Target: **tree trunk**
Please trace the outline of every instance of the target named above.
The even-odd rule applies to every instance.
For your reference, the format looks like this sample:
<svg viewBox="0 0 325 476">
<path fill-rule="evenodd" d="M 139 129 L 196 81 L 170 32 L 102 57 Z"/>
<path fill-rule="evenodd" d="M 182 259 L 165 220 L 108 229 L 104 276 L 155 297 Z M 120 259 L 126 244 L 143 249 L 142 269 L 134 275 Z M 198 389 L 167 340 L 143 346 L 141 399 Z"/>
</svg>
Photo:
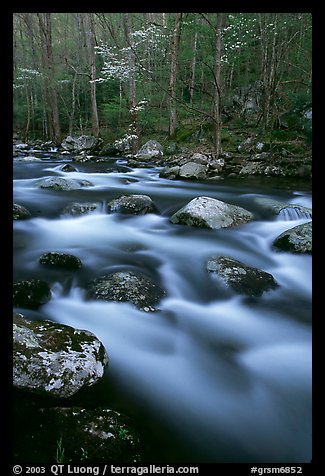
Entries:
<svg viewBox="0 0 325 476">
<path fill-rule="evenodd" d="M 51 131 L 51 139 L 54 140 L 55 144 L 59 145 L 61 141 L 61 133 L 57 97 L 57 93 L 54 81 L 54 62 L 52 44 L 52 32 L 51 13 L 42 13 L 44 14 L 37 13 L 39 24 L 41 42 L 42 52 L 42 60 L 46 83 L 45 88 L 47 92 Z"/>
<path fill-rule="evenodd" d="M 176 133 L 177 119 L 177 112 L 175 95 L 176 93 L 177 68 L 178 60 L 179 46 L 180 42 L 181 30 L 182 19 L 183 13 L 176 13 L 176 16 L 174 29 L 171 47 L 171 65 L 170 69 L 169 94 L 169 138 L 174 138 Z"/>
<path fill-rule="evenodd" d="M 219 156 L 221 151 L 221 129 L 222 125 L 221 118 L 221 68 L 222 46 L 222 37 L 223 17 L 223 13 L 218 13 L 217 18 L 215 32 L 215 52 L 214 75 L 215 86 L 214 89 L 214 103 L 213 107 L 214 127 L 214 151 L 216 160 Z"/>
<path fill-rule="evenodd" d="M 193 57 L 191 67 L 191 71 L 190 88 L 189 92 L 190 98 L 190 104 L 192 107 L 193 103 L 193 96 L 195 85 L 195 78 L 196 64 L 197 44 L 198 33 L 196 31 L 195 33 L 193 49 Z"/>
<path fill-rule="evenodd" d="M 90 73 L 90 80 L 91 78 L 90 87 L 91 105 L 92 127 L 93 136 L 98 137 L 100 132 L 99 127 L 98 110 L 97 106 L 96 91 L 96 56 L 95 51 L 96 41 L 94 23 L 94 13 L 85 13 L 84 15 L 85 23 L 85 34 L 88 54 L 88 58 Z"/>
</svg>

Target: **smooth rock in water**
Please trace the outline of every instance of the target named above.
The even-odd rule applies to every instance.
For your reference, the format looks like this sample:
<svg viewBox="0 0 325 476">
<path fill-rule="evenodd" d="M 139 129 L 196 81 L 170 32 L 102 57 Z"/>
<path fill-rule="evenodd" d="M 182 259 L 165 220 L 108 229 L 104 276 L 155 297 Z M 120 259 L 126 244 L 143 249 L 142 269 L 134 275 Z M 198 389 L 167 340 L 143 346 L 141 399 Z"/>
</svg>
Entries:
<svg viewBox="0 0 325 476">
<path fill-rule="evenodd" d="M 160 286 L 160 285 L 145 275 L 131 271 L 122 271 L 100 277 L 92 281 L 89 286 L 88 297 L 91 298 L 100 300 L 120 302 L 130 302 L 140 309 L 146 311 L 154 311 L 156 306 L 165 295 L 165 291 Z"/>
<path fill-rule="evenodd" d="M 60 170 L 64 172 L 72 172 L 77 171 L 77 168 L 70 164 L 65 164 L 61 166 L 60 165 L 59 170 Z"/>
<path fill-rule="evenodd" d="M 212 257 L 207 264 L 207 270 L 211 273 L 217 273 L 227 286 L 231 287 L 235 292 L 251 296 L 261 296 L 264 292 L 278 287 L 278 284 L 271 274 L 257 268 L 249 266 L 237 260 L 227 257 L 221 256 L 219 257 Z"/>
<path fill-rule="evenodd" d="M 136 155 L 136 157 L 141 158 L 149 159 L 155 157 L 159 157 L 163 156 L 163 148 L 161 144 L 157 141 L 153 140 L 149 140 L 142 146 Z"/>
<path fill-rule="evenodd" d="M 37 182 L 37 186 L 43 189 L 46 189 L 62 191 L 77 190 L 85 186 L 89 186 L 93 185 L 88 181 L 79 182 L 75 180 L 58 177 L 51 177 L 47 178 L 41 180 Z"/>
<path fill-rule="evenodd" d="M 24 400 L 16 398 L 16 403 L 14 407 L 14 423 L 13 430 L 15 434 L 14 450 L 17 460 L 27 462 L 31 461 L 36 462 L 40 460 L 54 461 L 53 456 L 56 452 L 60 442 L 60 447 L 64 454 L 64 460 L 77 465 L 84 464 L 115 464 L 119 462 L 130 465 L 142 462 L 144 455 L 144 446 L 139 432 L 135 427 L 132 419 L 127 416 L 108 408 L 96 407 L 85 408 L 80 406 L 41 407 L 35 408 Z M 33 441 L 33 455 L 30 454 L 30 441 Z M 19 428 L 25 428 L 25 431 L 18 431 Z M 94 470 L 91 474 L 97 474 Z"/>
<path fill-rule="evenodd" d="M 36 279 L 26 280 L 15 282 L 13 285 L 13 306 L 20 307 L 32 309 L 36 309 L 42 305 L 48 302 L 51 298 L 51 291 L 49 285 L 45 281 Z"/>
<path fill-rule="evenodd" d="M 171 223 L 178 224 L 184 224 L 189 226 L 202 227 L 216 229 L 234 226 L 249 222 L 253 219 L 253 214 L 245 209 L 224 202 L 210 197 L 206 197 L 198 197 L 192 200 L 186 205 L 174 214 L 170 219 Z"/>
<path fill-rule="evenodd" d="M 199 163 L 193 162 L 187 162 L 187 163 L 181 166 L 179 170 L 179 175 L 181 178 L 198 179 L 205 179 L 207 170 L 205 165 Z"/>
<path fill-rule="evenodd" d="M 295 253 L 303 253 L 312 254 L 312 221 L 296 226 L 287 230 L 280 234 L 277 238 L 273 243 L 274 247 L 280 250 Z"/>
<path fill-rule="evenodd" d="M 13 327 L 13 377 L 14 387 L 36 393 L 63 398 L 70 397 L 83 387 L 93 385 L 101 379 L 108 362 L 108 356 L 102 343 L 91 332 L 48 321 L 31 321 L 26 319 L 20 314 L 14 314 Z"/>
<path fill-rule="evenodd" d="M 27 219 L 31 217 L 31 213 L 24 207 L 23 206 L 16 203 L 14 203 L 13 206 L 13 220 L 20 220 Z"/>
<path fill-rule="evenodd" d="M 254 202 L 262 206 L 268 211 L 275 215 L 279 215 L 288 220 L 294 220 L 304 218 L 312 218 L 312 209 L 296 204 L 292 204 L 279 201 L 271 199 L 264 197 L 257 197 Z"/>
<path fill-rule="evenodd" d="M 107 209 L 108 213 L 114 213 L 128 214 L 143 215 L 149 213 L 154 213 L 158 211 L 154 203 L 150 197 L 146 195 L 139 195 L 135 194 L 133 195 L 125 196 L 125 195 L 111 201 L 107 205 Z"/>
<path fill-rule="evenodd" d="M 177 166 L 170 167 L 166 167 L 162 170 L 161 171 L 159 175 L 162 178 L 167 178 L 171 180 L 173 180 L 179 177 L 179 173 L 180 167 L 176 165 Z"/>
<path fill-rule="evenodd" d="M 40 264 L 71 270 L 81 269 L 82 265 L 81 260 L 77 257 L 73 255 L 68 254 L 59 252 L 47 252 L 42 255 L 39 259 Z"/>
<path fill-rule="evenodd" d="M 94 202 L 87 202 L 83 203 L 75 202 L 73 203 L 68 205 L 62 210 L 62 214 L 66 214 L 74 216 L 78 216 L 82 214 L 88 213 L 96 210 L 100 210 L 101 204 Z"/>
</svg>

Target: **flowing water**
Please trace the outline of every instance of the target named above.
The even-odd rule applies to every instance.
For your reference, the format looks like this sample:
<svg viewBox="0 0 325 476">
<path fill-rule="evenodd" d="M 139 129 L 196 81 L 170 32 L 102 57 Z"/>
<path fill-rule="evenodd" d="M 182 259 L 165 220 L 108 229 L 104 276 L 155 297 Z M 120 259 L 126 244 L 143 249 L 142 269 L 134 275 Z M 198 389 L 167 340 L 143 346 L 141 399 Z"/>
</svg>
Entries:
<svg viewBox="0 0 325 476">
<path fill-rule="evenodd" d="M 38 311 L 21 310 L 27 317 L 47 319 L 92 331 L 104 344 L 110 357 L 109 367 L 102 383 L 88 392 L 94 402 L 123 410 L 138 419 L 152 436 L 157 458 L 171 462 L 309 462 L 311 458 L 311 314 L 312 270 L 311 256 L 274 251 L 271 243 L 283 231 L 311 219 L 292 210 L 275 217 L 256 202 L 256 198 L 263 197 L 311 207 L 311 191 L 306 187 L 274 179 L 226 179 L 213 184 L 159 179 L 159 169 L 130 169 L 122 159 L 100 164 L 75 164 L 79 171 L 66 173 L 59 170 L 62 164 L 69 161 L 65 156 L 55 160 L 49 153 L 42 161 L 27 161 L 20 158 L 14 161 L 14 201 L 28 208 L 32 214 L 32 219 L 14 222 L 14 280 L 43 278 L 51 285 L 52 299 Z M 158 312 L 148 313 L 138 310 L 132 304 L 86 300 L 85 291 L 88 280 L 108 273 L 127 269 L 143 271 L 160 282 L 166 291 Z M 218 230 L 200 229 L 169 223 L 169 217 L 191 199 L 203 195 L 219 199 L 245 208 L 254 213 L 254 221 L 237 227 Z M 232 293 L 213 275 L 206 271 L 207 259 L 217 255 L 226 255 L 273 274 L 280 287 L 266 292 L 258 299 Z M 124 194 L 147 194 L 155 201 L 160 213 L 135 216 L 105 213 L 105 203 Z M 37 260 L 46 251 L 61 251 L 79 256 L 83 263 L 82 269 L 72 272 L 43 268 Z M 53 191 L 37 188 L 36 183 L 40 178 L 51 176 L 89 180 L 94 186 L 72 191 Z M 73 201 L 98 203 L 97 211 L 73 217 L 62 213 L 64 207 Z"/>
</svg>

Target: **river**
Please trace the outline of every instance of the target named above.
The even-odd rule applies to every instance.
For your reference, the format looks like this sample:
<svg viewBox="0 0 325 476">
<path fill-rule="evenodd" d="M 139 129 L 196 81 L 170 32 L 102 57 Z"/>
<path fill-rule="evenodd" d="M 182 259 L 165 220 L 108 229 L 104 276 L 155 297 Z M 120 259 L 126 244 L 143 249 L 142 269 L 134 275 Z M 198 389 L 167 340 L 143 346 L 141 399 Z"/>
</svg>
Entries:
<svg viewBox="0 0 325 476">
<path fill-rule="evenodd" d="M 14 160 L 14 200 L 31 211 L 32 219 L 14 221 L 14 280 L 37 278 L 46 280 L 51 285 L 52 299 L 38 311 L 19 310 L 32 319 L 48 319 L 93 332 L 105 345 L 110 359 L 103 383 L 88 391 L 93 401 L 124 411 L 143 423 L 155 443 L 157 458 L 170 462 L 309 462 L 311 458 L 311 320 L 312 264 L 311 255 L 298 255 L 276 251 L 272 247 L 273 240 L 283 231 L 309 219 L 297 216 L 273 216 L 255 201 L 261 197 L 312 207 L 311 187 L 303 183 L 270 178 L 226 179 L 213 183 L 168 180 L 159 177 L 160 168 L 130 169 L 122 158 L 103 163 L 74 163 L 78 171 L 64 173 L 59 166 L 72 160 L 65 156 L 57 157 L 49 153 L 42 161 Z M 87 300 L 85 290 L 89 280 L 111 272 L 128 269 L 143 271 L 160 282 L 167 292 L 159 304 L 159 312 L 142 312 L 130 304 Z M 213 230 L 170 224 L 169 217 L 194 197 L 207 196 L 246 208 L 256 217 L 252 222 L 232 228 Z M 226 255 L 271 273 L 280 286 L 256 299 L 237 294 L 220 285 L 215 276 L 206 271 L 207 259 L 217 255 Z M 160 213 L 135 216 L 105 213 L 105 203 L 124 194 L 145 194 L 151 196 Z M 62 251 L 79 257 L 84 265 L 80 270 L 71 272 L 41 267 L 37 259 L 46 251 Z M 40 178 L 51 176 L 89 180 L 93 186 L 71 191 L 53 191 L 37 188 L 36 183 Z M 95 212 L 78 216 L 62 215 L 63 208 L 73 201 L 99 203 Z"/>
</svg>

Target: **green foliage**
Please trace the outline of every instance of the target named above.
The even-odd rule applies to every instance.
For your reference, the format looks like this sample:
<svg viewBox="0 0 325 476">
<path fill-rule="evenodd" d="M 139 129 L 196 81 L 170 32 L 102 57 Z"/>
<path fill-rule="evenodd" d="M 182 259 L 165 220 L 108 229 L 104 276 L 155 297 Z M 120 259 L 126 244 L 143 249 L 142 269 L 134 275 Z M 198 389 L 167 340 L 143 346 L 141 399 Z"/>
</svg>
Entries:
<svg viewBox="0 0 325 476">
<path fill-rule="evenodd" d="M 57 441 L 56 451 L 55 455 L 55 459 L 56 463 L 64 463 L 65 458 L 64 455 L 65 451 L 63 446 L 62 435 L 61 435 L 59 439 Z"/>
</svg>

